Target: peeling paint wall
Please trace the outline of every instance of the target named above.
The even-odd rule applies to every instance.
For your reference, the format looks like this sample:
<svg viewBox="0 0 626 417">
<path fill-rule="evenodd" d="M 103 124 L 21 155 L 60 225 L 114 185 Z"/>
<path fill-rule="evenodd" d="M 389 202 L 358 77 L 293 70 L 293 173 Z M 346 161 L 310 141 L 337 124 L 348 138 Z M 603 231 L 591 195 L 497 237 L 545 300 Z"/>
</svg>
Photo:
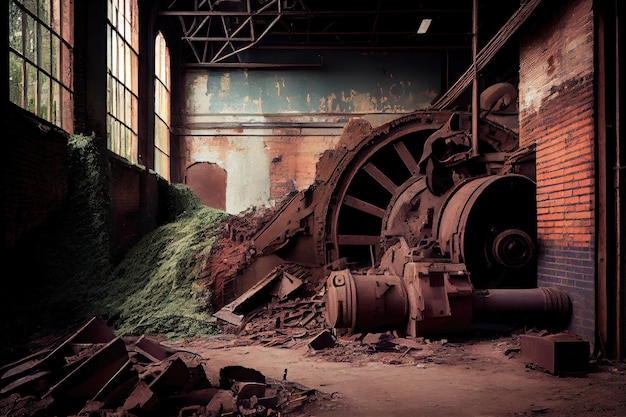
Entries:
<svg viewBox="0 0 626 417">
<path fill-rule="evenodd" d="M 295 116 L 259 118 L 225 118 L 217 116 L 197 116 L 191 119 L 187 128 L 180 137 L 180 144 L 182 164 L 185 170 L 194 164 L 201 162 L 213 163 L 225 170 L 228 180 L 226 186 L 226 211 L 235 214 L 254 206 L 268 206 L 292 191 L 305 189 L 314 182 L 316 163 L 325 150 L 333 148 L 339 139 L 343 126 L 349 119 L 342 117 L 299 117 Z M 280 127 L 286 124 L 292 124 L 290 128 Z"/>
<path fill-rule="evenodd" d="M 238 213 L 253 206 L 268 206 L 290 192 L 307 188 L 314 181 L 316 165 L 323 152 L 335 146 L 346 123 L 353 117 L 388 117 L 425 108 L 440 91 L 441 56 L 436 53 L 415 52 L 362 54 L 357 52 L 331 52 L 323 55 L 323 67 L 295 69 L 218 69 L 189 71 L 186 75 L 184 113 L 175 124 L 174 131 L 180 138 L 181 162 L 181 175 L 192 164 L 200 162 L 214 163 L 227 172 L 226 209 L 229 213 Z"/>
<path fill-rule="evenodd" d="M 325 56 L 325 65 L 320 69 L 230 70 L 192 71 L 188 75 L 186 108 L 188 113 L 272 114 L 279 113 L 359 113 L 408 112 L 426 107 L 439 92 L 440 62 L 439 53 L 407 53 L 367 54 L 334 52 Z"/>
<path fill-rule="evenodd" d="M 204 137 L 193 137 L 183 139 L 183 151 L 188 155 L 187 166 L 199 162 L 213 162 L 225 170 L 228 178 L 226 186 L 226 211 L 235 214 L 253 206 L 266 206 L 269 200 L 270 179 L 268 174 L 269 168 L 269 161 L 266 155 L 263 137 L 246 137 L 244 141 L 240 138 L 217 137 L 207 141 Z"/>
</svg>

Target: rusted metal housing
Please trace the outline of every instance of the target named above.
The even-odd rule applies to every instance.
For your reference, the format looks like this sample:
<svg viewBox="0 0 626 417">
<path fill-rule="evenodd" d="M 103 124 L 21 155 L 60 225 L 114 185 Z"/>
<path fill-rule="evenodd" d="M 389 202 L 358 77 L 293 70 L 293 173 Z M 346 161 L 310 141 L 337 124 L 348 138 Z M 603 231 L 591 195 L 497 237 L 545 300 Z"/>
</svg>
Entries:
<svg viewBox="0 0 626 417">
<path fill-rule="evenodd" d="M 406 262 L 401 277 L 390 272 L 391 268 L 384 271 L 351 272 L 346 270 L 332 272 L 327 280 L 326 319 L 329 326 L 354 331 L 377 331 L 393 329 L 413 337 L 425 335 L 468 332 L 475 318 L 489 320 L 490 315 L 496 317 L 496 321 L 517 320 L 532 320 L 550 327 L 562 325 L 571 313 L 571 302 L 566 293 L 553 288 L 504 289 L 475 290 L 464 264 L 439 262 Z"/>
</svg>

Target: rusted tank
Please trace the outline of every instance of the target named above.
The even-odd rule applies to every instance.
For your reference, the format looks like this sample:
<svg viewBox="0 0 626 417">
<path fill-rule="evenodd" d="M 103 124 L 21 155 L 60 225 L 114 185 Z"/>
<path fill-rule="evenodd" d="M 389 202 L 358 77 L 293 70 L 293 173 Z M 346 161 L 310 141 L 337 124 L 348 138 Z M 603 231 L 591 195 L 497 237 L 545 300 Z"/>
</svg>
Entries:
<svg viewBox="0 0 626 417">
<path fill-rule="evenodd" d="M 338 147 L 320 157 L 315 185 L 290 198 L 253 238 L 257 258 L 272 257 L 305 265 L 313 270 L 313 275 L 327 282 L 327 321 L 330 326 L 360 330 L 399 328 L 411 335 L 466 330 L 481 303 L 476 300 L 489 292 L 490 300 L 516 297 L 515 292 L 502 293 L 498 290 L 531 290 L 518 293 L 525 313 L 537 310 L 562 317 L 567 316 L 571 306 L 565 294 L 549 297 L 545 303 L 537 303 L 547 292 L 536 288 L 536 216 L 533 148 L 519 148 L 517 133 L 485 118 L 478 122 L 478 141 L 471 140 L 471 113 L 423 110 L 375 127 L 363 119 L 354 119 L 346 126 Z M 477 142 L 478 153 L 471 148 Z"/>
</svg>

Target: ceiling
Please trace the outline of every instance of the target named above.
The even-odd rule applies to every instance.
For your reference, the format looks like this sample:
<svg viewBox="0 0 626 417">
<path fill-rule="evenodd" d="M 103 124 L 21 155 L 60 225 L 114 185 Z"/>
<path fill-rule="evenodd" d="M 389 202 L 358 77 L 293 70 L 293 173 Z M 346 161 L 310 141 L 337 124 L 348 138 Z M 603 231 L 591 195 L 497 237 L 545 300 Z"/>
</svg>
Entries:
<svg viewBox="0 0 626 417">
<path fill-rule="evenodd" d="M 369 0 L 351 1 L 329 0 L 171 0 L 161 13 L 179 28 L 187 66 L 227 67 L 298 66 L 319 65 L 313 52 L 325 50 L 386 51 L 414 51 L 425 50 L 466 51 L 471 55 L 474 0 Z M 496 0 L 477 0 L 478 40 L 484 43 L 493 36 L 520 6 L 514 2 L 503 2 Z M 431 19 L 432 23 L 425 33 L 417 33 L 423 19 Z"/>
</svg>

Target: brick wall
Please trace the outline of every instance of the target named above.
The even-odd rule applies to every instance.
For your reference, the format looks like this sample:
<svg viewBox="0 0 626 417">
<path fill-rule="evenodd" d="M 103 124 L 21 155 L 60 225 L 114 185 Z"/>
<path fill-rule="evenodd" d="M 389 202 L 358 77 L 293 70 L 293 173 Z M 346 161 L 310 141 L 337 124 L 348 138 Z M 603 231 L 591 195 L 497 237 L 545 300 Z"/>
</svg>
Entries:
<svg viewBox="0 0 626 417">
<path fill-rule="evenodd" d="M 291 135 L 272 137 L 265 140 L 266 152 L 270 161 L 270 200 L 279 200 L 291 192 L 305 189 L 314 183 L 316 171 L 316 164 L 323 153 L 334 145 L 339 138 L 336 136 L 328 137 L 321 134 L 317 136 L 311 136 L 303 140 L 299 132 Z"/>
<path fill-rule="evenodd" d="M 560 287 L 568 292 L 573 302 L 573 316 L 570 326 L 571 331 L 581 334 L 593 343 L 595 336 L 595 265 L 594 122 L 594 69 L 592 0 L 575 0 L 568 2 L 549 3 L 522 39 L 520 53 L 520 141 L 522 146 L 536 143 L 536 160 L 539 257 L 538 262 L 538 282 L 540 286 Z"/>
<path fill-rule="evenodd" d="M 3 126 L 5 130 L 3 174 L 2 184 L 4 207 L 4 248 L 12 248 L 25 236 L 43 224 L 62 208 L 67 196 L 68 189 L 66 160 L 67 154 L 67 135 L 10 103 L 5 109 L 6 121 Z"/>
<path fill-rule="evenodd" d="M 128 249 L 140 239 L 140 232 L 140 174 L 139 170 L 132 169 L 120 163 L 111 163 L 111 175 L 110 192 L 113 206 L 114 216 L 114 238 L 115 244 L 114 252 L 122 252 Z"/>
</svg>

